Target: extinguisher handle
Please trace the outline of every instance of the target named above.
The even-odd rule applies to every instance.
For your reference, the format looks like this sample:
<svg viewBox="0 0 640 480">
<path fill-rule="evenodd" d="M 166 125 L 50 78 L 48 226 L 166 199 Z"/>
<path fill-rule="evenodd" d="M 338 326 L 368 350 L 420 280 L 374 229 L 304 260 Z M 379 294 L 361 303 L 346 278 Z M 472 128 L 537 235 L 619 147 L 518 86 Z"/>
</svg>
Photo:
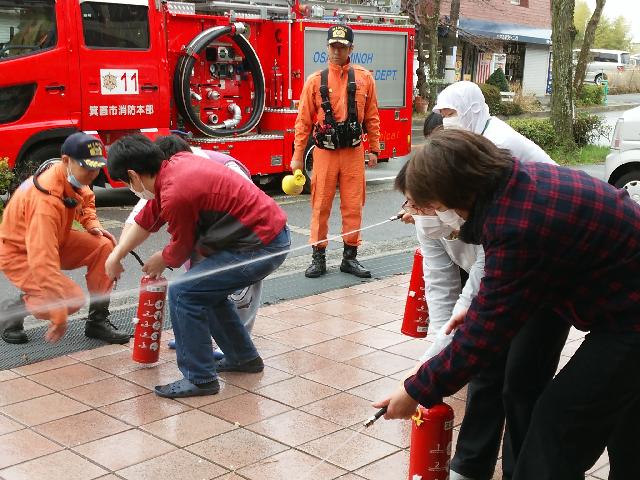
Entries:
<svg viewBox="0 0 640 480">
<path fill-rule="evenodd" d="M 377 420 L 384 415 L 387 411 L 387 407 L 385 406 L 379 410 L 371 417 L 364 423 L 364 427 L 368 427 L 372 425 Z"/>
</svg>

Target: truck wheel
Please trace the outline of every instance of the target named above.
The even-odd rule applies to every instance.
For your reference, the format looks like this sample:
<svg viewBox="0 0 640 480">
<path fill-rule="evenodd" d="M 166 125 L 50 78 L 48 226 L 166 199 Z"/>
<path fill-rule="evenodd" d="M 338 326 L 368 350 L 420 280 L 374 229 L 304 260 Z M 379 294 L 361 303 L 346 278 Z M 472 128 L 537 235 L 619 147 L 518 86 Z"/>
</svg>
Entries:
<svg viewBox="0 0 640 480">
<path fill-rule="evenodd" d="M 631 198 L 636 202 L 640 204 L 640 170 L 635 170 L 625 174 L 617 180 L 613 185 L 618 188 L 627 190 Z"/>
<path fill-rule="evenodd" d="M 14 192 L 22 182 L 34 174 L 38 167 L 47 160 L 60 157 L 60 152 L 61 144 L 53 143 L 50 143 L 34 147 L 28 151 L 14 168 L 14 177 L 11 185 L 9 189 L 10 194 Z"/>
<path fill-rule="evenodd" d="M 303 188 L 303 193 L 307 194 L 311 194 L 311 180 L 313 168 L 313 150 L 315 149 L 315 145 L 313 143 L 309 143 L 305 151 L 303 159 L 304 172 L 306 179 L 305 184 Z"/>
</svg>

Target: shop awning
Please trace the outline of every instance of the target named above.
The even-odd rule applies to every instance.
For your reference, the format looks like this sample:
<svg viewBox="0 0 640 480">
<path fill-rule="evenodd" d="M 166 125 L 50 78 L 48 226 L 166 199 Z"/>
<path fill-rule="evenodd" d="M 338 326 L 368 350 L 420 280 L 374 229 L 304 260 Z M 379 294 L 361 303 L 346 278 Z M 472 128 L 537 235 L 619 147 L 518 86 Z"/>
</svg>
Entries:
<svg viewBox="0 0 640 480">
<path fill-rule="evenodd" d="M 472 19 L 461 17 L 459 23 L 459 27 L 461 35 L 469 34 L 482 37 L 506 41 L 527 43 L 544 44 L 551 44 L 551 29 L 538 28 L 525 25 Z"/>
</svg>

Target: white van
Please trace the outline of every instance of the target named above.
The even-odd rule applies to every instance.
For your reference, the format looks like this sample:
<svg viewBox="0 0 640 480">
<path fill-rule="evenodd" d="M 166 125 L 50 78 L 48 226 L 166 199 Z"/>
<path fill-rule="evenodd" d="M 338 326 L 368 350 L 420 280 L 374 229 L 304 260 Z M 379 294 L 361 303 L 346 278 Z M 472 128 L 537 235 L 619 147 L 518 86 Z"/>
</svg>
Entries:
<svg viewBox="0 0 640 480">
<path fill-rule="evenodd" d="M 587 67 L 585 75 L 585 82 L 591 82 L 600 85 L 603 80 L 608 80 L 607 76 L 616 72 L 624 72 L 626 68 L 631 68 L 631 57 L 630 52 L 618 50 L 591 49 L 589 55 Z M 573 53 L 574 62 L 576 63 L 581 49 L 575 49 Z"/>
<path fill-rule="evenodd" d="M 610 154 L 606 157 L 605 168 L 607 182 L 619 188 L 625 188 L 633 199 L 640 204 L 640 107 L 636 107 L 623 113 L 617 122 L 612 139 Z"/>
</svg>

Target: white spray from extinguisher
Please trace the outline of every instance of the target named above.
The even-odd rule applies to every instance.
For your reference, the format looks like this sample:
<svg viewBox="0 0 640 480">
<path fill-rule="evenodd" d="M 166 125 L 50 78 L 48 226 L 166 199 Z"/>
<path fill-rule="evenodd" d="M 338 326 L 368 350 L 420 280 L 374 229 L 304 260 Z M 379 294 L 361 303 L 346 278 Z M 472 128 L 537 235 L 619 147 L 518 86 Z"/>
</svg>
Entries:
<svg viewBox="0 0 640 480">
<path fill-rule="evenodd" d="M 308 244 L 275 253 L 253 258 L 249 260 L 232 264 L 209 270 L 204 270 L 187 278 L 179 277 L 169 280 L 169 285 L 177 285 L 186 281 L 192 281 L 201 278 L 242 267 L 260 261 L 285 255 L 312 247 L 325 242 L 341 240 L 343 236 L 345 236 L 375 228 L 400 218 L 399 216 L 394 216 L 380 222 L 334 236 L 329 236 L 325 239 L 312 244 Z M 92 296 L 92 299 L 99 301 L 128 299 L 132 297 L 137 297 L 139 289 L 137 287 L 123 290 L 114 291 L 109 294 L 99 295 Z M 40 307 L 47 310 L 66 307 L 84 303 L 85 299 L 84 296 L 50 302 Z M 28 315 L 23 308 L 13 308 L 5 311 L 5 318 L 9 318 L 15 315 L 23 314 Z M 0 329 L 6 328 L 1 318 L 0 319 Z"/>
<path fill-rule="evenodd" d="M 193 281 L 197 279 L 206 277 L 245 266 L 256 262 L 286 255 L 298 251 L 304 250 L 325 242 L 341 240 L 343 236 L 347 236 L 351 234 L 371 229 L 383 225 L 392 221 L 395 217 L 358 229 L 338 235 L 329 236 L 325 239 L 312 244 L 308 244 L 275 253 L 265 255 L 248 260 L 227 265 L 209 270 L 205 270 L 196 274 L 191 275 L 187 278 L 178 277 L 174 279 L 169 280 L 169 285 L 177 285 L 185 281 Z M 117 297 L 128 297 L 133 293 L 137 292 L 137 288 L 124 290 L 117 292 Z"/>
</svg>

